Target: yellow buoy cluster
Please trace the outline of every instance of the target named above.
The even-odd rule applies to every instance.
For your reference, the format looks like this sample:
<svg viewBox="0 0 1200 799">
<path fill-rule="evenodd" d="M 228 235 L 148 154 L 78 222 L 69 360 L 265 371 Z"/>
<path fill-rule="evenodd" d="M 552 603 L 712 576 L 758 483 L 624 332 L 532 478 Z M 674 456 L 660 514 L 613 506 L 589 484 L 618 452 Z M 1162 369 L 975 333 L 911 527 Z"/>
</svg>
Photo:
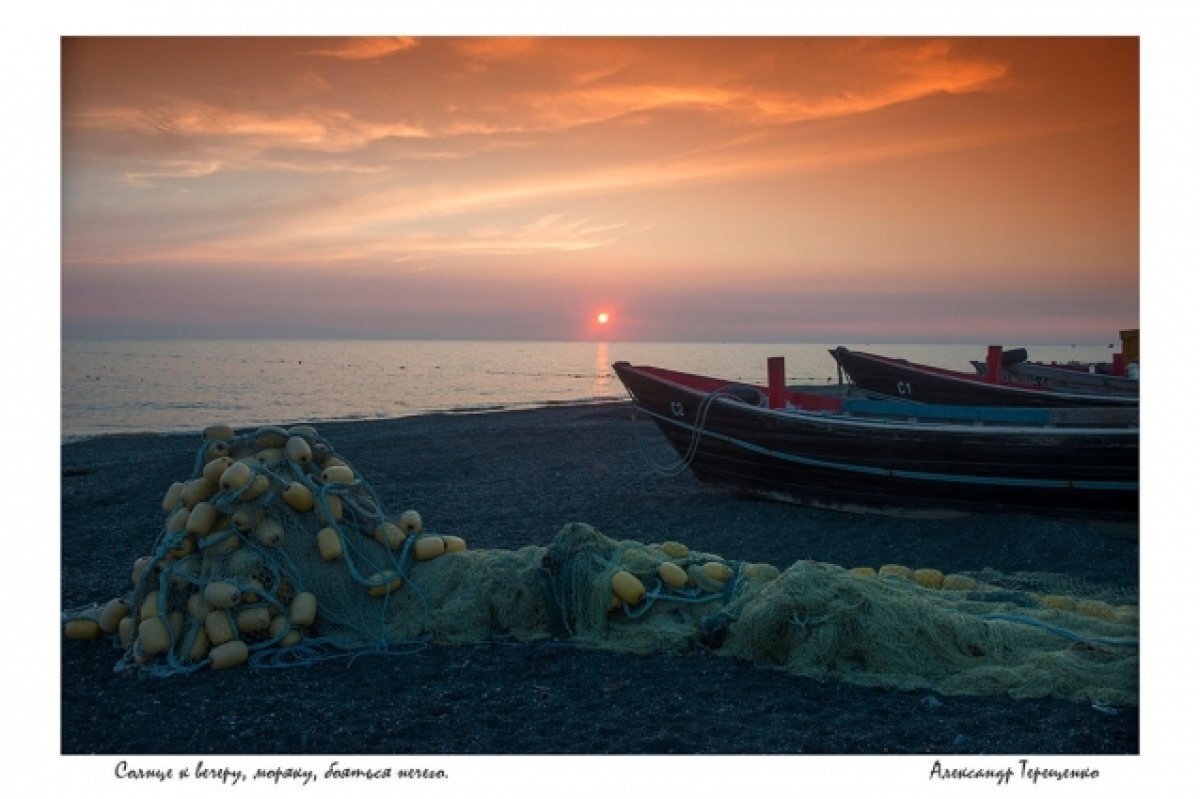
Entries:
<svg viewBox="0 0 1200 799">
<path fill-rule="evenodd" d="M 609 608 L 615 610 L 625 606 L 634 607 L 651 598 L 663 597 L 662 591 L 695 594 L 720 592 L 734 576 L 735 569 L 724 561 L 707 556 L 694 555 L 687 546 L 677 541 L 665 541 L 650 551 L 660 553 L 662 557 L 639 558 L 633 561 L 639 568 L 634 569 L 624 568 L 615 571 L 610 578 L 612 591 Z M 646 587 L 646 580 L 656 581 L 661 585 L 658 593 L 652 594 Z M 642 572 L 640 578 L 634 571 Z"/>
<path fill-rule="evenodd" d="M 849 570 L 853 574 L 869 577 L 896 577 L 915 583 L 927 589 L 951 591 L 972 591 L 986 587 L 967 575 L 957 574 L 946 574 L 935 568 L 913 568 L 900 564 L 889 563 L 881 566 L 877 569 L 868 566 L 856 567 Z"/>
<path fill-rule="evenodd" d="M 132 591 L 103 605 L 65 614 L 64 636 L 73 640 L 91 640 L 106 636 L 116 637 L 126 649 L 126 662 L 177 671 L 209 666 L 217 670 L 245 663 L 257 650 L 291 647 L 316 636 L 323 617 L 342 625 L 357 617 L 378 617 L 377 611 L 364 613 L 354 605 L 390 595 L 402 586 L 405 567 L 468 549 L 461 537 L 424 534 L 420 513 L 409 509 L 394 519 L 386 519 L 372 490 L 311 426 L 265 427 L 241 436 L 226 425 L 205 428 L 192 476 L 171 483 L 162 497 L 163 526 L 153 552 L 136 560 L 131 569 Z"/>
<path fill-rule="evenodd" d="M 887 577 L 900 578 L 928 589 L 959 592 L 990 591 L 993 587 L 964 574 L 945 574 L 934 568 L 912 568 L 899 564 L 885 564 L 876 569 L 872 567 L 857 567 L 850 569 L 851 573 L 867 577 Z M 1117 624 L 1135 624 L 1138 620 L 1138 608 L 1133 605 L 1113 605 L 1098 599 L 1078 598 L 1064 595 L 1029 593 L 1028 599 L 1046 609 L 1078 614 Z"/>
<path fill-rule="evenodd" d="M 1120 624 L 1136 624 L 1139 619 L 1139 611 L 1135 605 L 1113 605 L 1101 600 L 1076 598 L 1060 595 L 1033 594 L 1032 598 L 1045 608 L 1088 616 L 1102 621 Z"/>
</svg>

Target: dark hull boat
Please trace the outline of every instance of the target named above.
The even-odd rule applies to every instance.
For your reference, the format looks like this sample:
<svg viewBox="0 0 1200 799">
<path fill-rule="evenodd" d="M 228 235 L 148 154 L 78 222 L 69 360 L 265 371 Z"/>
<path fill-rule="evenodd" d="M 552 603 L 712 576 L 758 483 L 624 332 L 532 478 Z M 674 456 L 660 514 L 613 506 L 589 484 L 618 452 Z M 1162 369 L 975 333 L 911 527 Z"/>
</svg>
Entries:
<svg viewBox="0 0 1200 799">
<path fill-rule="evenodd" d="M 1138 502 L 1138 430 L 1136 409 L 985 408 L 924 405 L 783 390 L 783 407 L 769 408 L 768 389 L 620 361 L 613 366 L 640 414 L 649 415 L 699 480 L 757 496 L 835 509 L 933 517 L 982 510 L 1067 514 L 1121 521 L 1136 521 Z"/>
<path fill-rule="evenodd" d="M 861 391 L 923 403 L 978 406 L 1040 407 L 1081 407 L 1104 406 L 1137 408 L 1139 398 L 1134 395 L 1055 389 L 1034 383 L 991 380 L 985 376 L 911 363 L 905 360 L 849 350 L 843 346 L 830 351 L 842 370 Z"/>
</svg>

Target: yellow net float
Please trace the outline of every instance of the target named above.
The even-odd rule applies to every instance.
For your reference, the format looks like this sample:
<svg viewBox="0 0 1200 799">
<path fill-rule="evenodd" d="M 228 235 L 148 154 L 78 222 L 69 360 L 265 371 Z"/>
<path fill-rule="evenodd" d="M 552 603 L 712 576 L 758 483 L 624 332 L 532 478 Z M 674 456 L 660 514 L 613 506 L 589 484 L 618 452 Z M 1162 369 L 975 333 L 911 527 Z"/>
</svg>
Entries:
<svg viewBox="0 0 1200 799">
<path fill-rule="evenodd" d="M 711 579 L 720 583 L 725 583 L 733 576 L 733 569 L 726 564 L 716 561 L 710 561 L 703 564 L 702 568 L 705 574 Z"/>
<path fill-rule="evenodd" d="M 235 432 L 232 427 L 225 425 L 212 425 L 205 428 L 202 434 L 203 439 L 207 441 L 223 441 L 228 442 L 235 438 Z"/>
<path fill-rule="evenodd" d="M 850 573 L 865 577 L 875 577 L 877 574 L 876 570 L 872 567 L 866 566 L 850 568 Z"/>
<path fill-rule="evenodd" d="M 183 491 L 186 485 L 184 482 L 178 481 L 171 484 L 166 493 L 162 502 L 162 508 L 164 512 L 171 512 L 181 500 Z"/>
<path fill-rule="evenodd" d="M 208 499 L 213 495 L 215 486 L 207 482 L 202 477 L 190 481 L 186 484 L 181 494 L 181 498 L 188 509 L 192 509 L 200 502 Z"/>
<path fill-rule="evenodd" d="M 270 484 L 269 480 L 266 475 L 258 474 L 253 477 L 249 486 L 238 497 L 238 502 L 250 502 L 257 499 L 261 496 L 266 493 L 269 488 Z"/>
<path fill-rule="evenodd" d="M 137 636 L 141 646 L 142 653 L 149 658 L 166 651 L 170 645 L 170 633 L 168 627 L 160 617 L 152 617 L 144 620 L 138 625 Z"/>
<path fill-rule="evenodd" d="M 1108 622 L 1116 622 L 1120 619 L 1115 608 L 1107 603 L 1099 600 L 1089 599 L 1081 599 L 1076 603 L 1075 612 Z"/>
<path fill-rule="evenodd" d="M 315 427 L 308 425 L 296 425 L 287 429 L 286 432 L 289 437 L 299 437 L 311 442 L 315 442 L 318 437 Z"/>
<path fill-rule="evenodd" d="M 451 535 L 441 536 L 445 546 L 445 551 L 448 555 L 450 553 L 466 551 L 468 547 L 466 542 L 462 537 Z"/>
<path fill-rule="evenodd" d="M 139 581 L 145 569 L 153 559 L 149 556 L 143 556 L 136 559 L 133 565 L 131 573 L 131 582 L 136 585 Z"/>
<path fill-rule="evenodd" d="M 197 631 L 194 639 L 187 655 L 187 659 L 192 662 L 197 662 L 201 661 L 207 656 L 210 646 L 206 630 L 201 626 Z"/>
<path fill-rule="evenodd" d="M 972 591 L 979 587 L 978 582 L 972 578 L 965 575 L 957 574 L 950 574 L 945 576 L 941 586 L 942 590 L 953 591 Z"/>
<path fill-rule="evenodd" d="M 137 622 L 130 616 L 122 619 L 118 626 L 118 633 L 120 642 L 123 647 L 128 647 L 133 638 L 136 633 L 137 627 Z"/>
<path fill-rule="evenodd" d="M 306 440 L 299 436 L 292 436 L 287 441 L 285 447 L 285 454 L 289 460 L 302 466 L 308 464 L 312 458 L 311 448 Z"/>
<path fill-rule="evenodd" d="M 403 544 L 406 539 L 404 532 L 396 525 L 389 522 L 383 522 L 375 528 L 374 535 L 374 539 L 382 545 L 393 551 L 398 550 Z"/>
<path fill-rule="evenodd" d="M 913 570 L 909 567 L 899 564 L 885 564 L 880 567 L 878 571 L 880 576 L 894 576 L 906 579 L 911 580 L 913 575 Z"/>
<path fill-rule="evenodd" d="M 272 447 L 260 450 L 256 453 L 255 458 L 259 463 L 265 466 L 269 466 L 277 464 L 283 461 L 285 457 L 283 447 Z"/>
<path fill-rule="evenodd" d="M 282 616 L 276 616 L 272 620 L 268 633 L 272 639 L 279 639 L 277 645 L 280 647 L 290 647 L 302 640 L 302 633 L 291 626 L 286 617 Z"/>
<path fill-rule="evenodd" d="M 219 486 L 221 490 L 235 492 L 240 490 L 252 480 L 254 474 L 250 466 L 243 462 L 230 464 L 219 476 Z"/>
<path fill-rule="evenodd" d="M 99 638 L 103 632 L 98 622 L 92 619 L 81 618 L 67 621 L 64 628 L 65 637 L 71 640 L 93 640 Z"/>
<path fill-rule="evenodd" d="M 160 594 L 158 590 L 153 590 L 147 593 L 139 607 L 138 622 L 143 621 L 148 618 L 155 617 L 158 613 L 158 601 Z"/>
<path fill-rule="evenodd" d="M 422 519 L 418 511 L 410 509 L 403 512 L 398 519 L 397 524 L 406 535 L 414 535 L 418 534 L 422 531 L 423 527 Z"/>
<path fill-rule="evenodd" d="M 341 557 L 343 553 L 343 548 L 339 534 L 333 527 L 324 527 L 318 531 L 316 538 L 316 543 L 322 560 L 329 562 L 334 561 Z"/>
<path fill-rule="evenodd" d="M 214 608 L 221 609 L 231 608 L 239 603 L 242 591 L 234 583 L 226 581 L 215 581 L 209 583 L 205 588 L 203 593 L 205 601 Z"/>
<path fill-rule="evenodd" d="M 778 568 L 772 564 L 764 563 L 751 563 L 743 565 L 743 575 L 749 579 L 757 579 L 774 580 L 780 576 L 780 572 Z"/>
<path fill-rule="evenodd" d="M 129 606 L 122 598 L 114 598 L 105 605 L 98 619 L 98 625 L 105 634 L 112 634 L 116 633 L 121 620 L 128 615 Z"/>
<path fill-rule="evenodd" d="M 314 497 L 311 491 L 306 486 L 299 482 L 293 481 L 284 489 L 283 497 L 289 506 L 300 512 L 306 512 L 312 509 L 314 505 Z"/>
<path fill-rule="evenodd" d="M 231 457 L 225 456 L 213 460 L 207 463 L 204 467 L 201 474 L 201 478 L 211 485 L 219 485 L 222 473 L 235 463 Z"/>
<path fill-rule="evenodd" d="M 204 628 L 210 643 L 214 646 L 219 646 L 234 639 L 234 630 L 230 622 L 229 615 L 225 610 L 214 609 L 205 617 Z"/>
<path fill-rule="evenodd" d="M 329 524 L 334 521 L 340 521 L 343 517 L 343 504 L 340 498 L 336 494 L 325 494 L 324 500 L 328 508 L 328 514 L 322 506 L 317 505 L 317 514 L 320 521 L 324 524 Z"/>
<path fill-rule="evenodd" d="M 416 540 L 413 545 L 413 556 L 416 561 L 423 562 L 431 560 L 445 554 L 446 550 L 446 542 L 441 536 L 426 536 Z"/>
<path fill-rule="evenodd" d="M 940 571 L 936 569 L 926 568 L 920 568 L 913 571 L 912 576 L 913 581 L 926 588 L 933 589 L 939 589 L 943 586 L 945 578 L 944 574 Z"/>
<path fill-rule="evenodd" d="M 207 615 L 213 608 L 206 600 L 202 592 L 197 592 L 189 595 L 186 605 L 188 613 L 191 618 L 199 623 L 203 623 Z"/>
<path fill-rule="evenodd" d="M 180 507 L 168 517 L 166 524 L 166 529 L 170 532 L 179 532 L 185 530 L 191 511 L 185 507 Z"/>
<path fill-rule="evenodd" d="M 1073 598 L 1059 595 L 1042 595 L 1044 596 L 1035 597 L 1041 606 L 1051 609 L 1067 611 L 1074 611 L 1076 607 L 1076 602 Z"/>
<path fill-rule="evenodd" d="M 619 570 L 612 575 L 611 586 L 614 594 L 624 603 L 630 605 L 635 605 L 644 598 L 646 591 L 645 587 L 641 581 L 631 573 L 625 570 Z"/>
<path fill-rule="evenodd" d="M 402 583 L 401 577 L 393 570 L 388 570 L 372 574 L 368 579 L 368 584 L 367 591 L 370 596 L 375 597 L 382 597 L 399 589 Z"/>
<path fill-rule="evenodd" d="M 255 434 L 254 441 L 254 445 L 257 450 L 282 449 L 290 437 L 287 431 L 281 428 L 275 427 L 266 427 L 261 429 Z"/>
<path fill-rule="evenodd" d="M 321 481 L 324 483 L 351 483 L 356 479 L 353 470 L 344 465 L 332 465 L 324 468 L 321 474 Z"/>
<path fill-rule="evenodd" d="M 677 541 L 670 540 L 662 543 L 659 547 L 663 553 L 669 557 L 678 559 L 687 557 L 690 553 L 689 547 Z"/>
<path fill-rule="evenodd" d="M 289 623 L 295 626 L 305 627 L 309 626 L 315 621 L 317 610 L 317 597 L 310 592 L 301 592 L 294 597 L 289 608 L 288 619 Z"/>
<path fill-rule="evenodd" d="M 220 670 L 242 664 L 248 659 L 249 651 L 247 644 L 242 641 L 230 641 L 214 647 L 210 652 L 209 657 L 213 670 Z"/>
<path fill-rule="evenodd" d="M 206 501 L 201 501 L 195 505 L 188 517 L 186 524 L 186 530 L 190 534 L 202 537 L 208 535 L 212 530 L 218 515 L 217 507 Z"/>
<path fill-rule="evenodd" d="M 686 587 L 690 580 L 685 570 L 676 564 L 669 562 L 663 562 L 658 566 L 657 573 L 660 579 L 666 584 L 673 588 L 680 589 Z"/>
<path fill-rule="evenodd" d="M 268 630 L 270 623 L 270 615 L 268 607 L 264 606 L 243 609 L 237 614 L 236 621 L 237 628 L 240 633 L 246 634 Z"/>
</svg>

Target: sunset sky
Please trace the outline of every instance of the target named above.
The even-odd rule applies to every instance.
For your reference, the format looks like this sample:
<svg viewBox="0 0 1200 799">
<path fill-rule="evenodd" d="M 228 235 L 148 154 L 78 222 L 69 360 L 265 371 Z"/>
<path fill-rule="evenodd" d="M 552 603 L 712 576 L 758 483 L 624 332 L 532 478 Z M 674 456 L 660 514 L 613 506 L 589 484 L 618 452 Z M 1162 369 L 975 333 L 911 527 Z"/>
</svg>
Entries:
<svg viewBox="0 0 1200 799">
<path fill-rule="evenodd" d="M 62 46 L 62 323 L 66 337 L 140 336 L 877 341 L 1052 343 L 1117 341 L 1117 330 L 1139 326 L 1139 41 L 1135 38 L 64 38 Z"/>
</svg>

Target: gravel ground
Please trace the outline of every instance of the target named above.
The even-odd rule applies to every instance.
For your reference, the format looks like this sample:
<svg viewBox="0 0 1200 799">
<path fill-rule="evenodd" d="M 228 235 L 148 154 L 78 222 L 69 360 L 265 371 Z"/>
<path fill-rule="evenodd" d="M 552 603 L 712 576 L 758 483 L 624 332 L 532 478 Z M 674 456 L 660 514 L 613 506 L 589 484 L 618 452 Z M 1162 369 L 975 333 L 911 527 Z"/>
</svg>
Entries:
<svg viewBox="0 0 1200 799">
<path fill-rule="evenodd" d="M 332 754 L 781 753 L 1114 754 L 1139 752 L 1139 708 L 1100 709 L 1061 700 L 955 697 L 804 679 L 698 650 L 685 655 L 634 656 L 584 649 L 561 643 L 432 646 L 412 655 L 350 657 L 291 669 L 236 669 L 163 678 L 112 670 L 120 655 L 109 643 L 61 641 L 62 754 Z M 662 463 L 673 456 L 652 426 L 631 424 L 626 403 L 472 415 L 443 414 L 384 421 L 319 424 L 320 433 L 377 488 L 386 510 L 420 509 L 428 530 L 463 536 L 475 550 L 547 544 L 566 522 L 586 521 L 613 537 L 644 541 L 681 540 L 695 550 L 784 567 L 804 558 L 850 566 L 895 563 L 952 571 L 1055 572 L 1120 594 L 1138 591 L 1138 536 L 1071 520 L 995 515 L 931 521 L 842 514 L 742 498 L 702 485 L 690 476 L 660 478 L 642 461 L 642 449 Z M 62 446 L 62 608 L 71 608 L 127 593 L 131 562 L 150 550 L 161 525 L 160 499 L 168 484 L 191 473 L 196 437 L 141 435 L 98 438 Z"/>
</svg>

